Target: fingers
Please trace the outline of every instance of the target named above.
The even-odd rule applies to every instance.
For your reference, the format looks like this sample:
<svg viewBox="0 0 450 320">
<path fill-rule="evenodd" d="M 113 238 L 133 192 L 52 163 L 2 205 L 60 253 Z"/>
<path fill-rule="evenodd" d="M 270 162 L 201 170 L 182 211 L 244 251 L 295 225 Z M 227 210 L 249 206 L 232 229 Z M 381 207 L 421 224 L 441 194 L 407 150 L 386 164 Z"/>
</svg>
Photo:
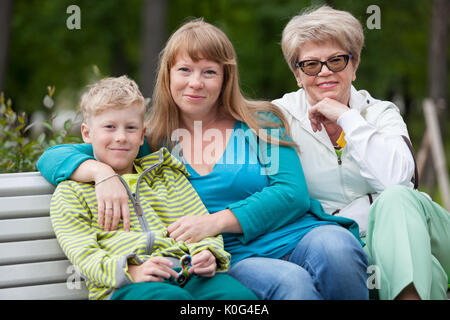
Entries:
<svg viewBox="0 0 450 320">
<path fill-rule="evenodd" d="M 130 213 L 128 204 L 128 200 L 126 203 L 122 203 L 121 208 L 122 217 L 123 221 L 123 227 L 124 231 L 130 231 Z"/>
<path fill-rule="evenodd" d="M 187 226 L 182 224 L 183 218 L 181 218 L 176 222 L 172 223 L 167 229 L 171 238 L 177 241 L 183 241 L 189 243 L 188 241 L 191 241 L 191 237 L 189 231 L 189 227 Z"/>
<path fill-rule="evenodd" d="M 308 115 L 311 124 L 311 128 L 312 128 L 314 132 L 319 131 L 321 131 L 322 128 L 321 121 L 322 116 L 321 115 L 317 108 L 318 107 L 314 107 L 309 110 Z"/>
<path fill-rule="evenodd" d="M 112 216 L 110 230 L 115 231 L 113 230 L 117 230 L 120 220 L 122 213 L 122 207 L 121 203 L 117 200 L 113 202 L 113 214 Z"/>
<path fill-rule="evenodd" d="M 178 273 L 172 269 L 172 262 L 166 258 L 160 257 L 152 257 L 140 265 L 128 265 L 128 272 L 132 278 L 134 282 L 162 282 L 166 279 L 169 279 L 171 276 L 178 279 Z"/>
<path fill-rule="evenodd" d="M 147 270 L 146 268 L 147 274 L 149 274 L 167 279 L 171 277 L 178 278 L 178 273 L 174 270 L 172 269 L 173 263 L 169 260 L 167 258 L 161 257 L 152 257 L 152 258 L 148 260 L 143 264 L 147 264 Z"/>
<path fill-rule="evenodd" d="M 104 225 L 103 223 L 103 226 L 105 231 L 110 231 L 111 229 L 111 223 L 113 214 L 114 206 L 113 208 L 112 204 L 105 204 Z"/>
<path fill-rule="evenodd" d="M 123 227 L 124 231 L 130 231 L 130 215 L 128 203 L 128 195 L 124 187 L 118 178 L 114 177 L 114 178 L 109 179 L 98 186 L 96 186 L 96 193 L 98 204 L 98 224 L 106 231 L 112 231 L 117 230 L 121 219 L 123 219 Z"/>
<path fill-rule="evenodd" d="M 197 254 L 192 257 L 192 267 L 189 271 L 190 274 L 194 273 L 202 276 L 211 277 L 215 274 L 217 267 L 216 259 L 214 255 L 208 250 L 204 250 Z"/>
<path fill-rule="evenodd" d="M 169 236 L 173 238 L 174 239 L 176 238 L 172 235 L 176 234 L 176 230 L 177 230 L 180 224 L 179 223 L 179 222 L 181 219 L 171 224 L 167 227 L 167 230 L 169 234 Z"/>
<path fill-rule="evenodd" d="M 105 207 L 104 201 L 98 200 L 98 222 L 99 226 L 103 228 L 104 226 Z"/>
</svg>

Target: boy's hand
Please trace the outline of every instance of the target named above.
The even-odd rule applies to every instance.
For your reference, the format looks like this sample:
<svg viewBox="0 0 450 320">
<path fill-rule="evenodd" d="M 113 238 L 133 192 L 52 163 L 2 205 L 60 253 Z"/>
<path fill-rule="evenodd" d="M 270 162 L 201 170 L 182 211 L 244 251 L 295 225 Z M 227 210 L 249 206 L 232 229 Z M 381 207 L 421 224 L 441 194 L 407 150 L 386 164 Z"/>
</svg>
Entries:
<svg viewBox="0 0 450 320">
<path fill-rule="evenodd" d="M 134 282 L 162 282 L 166 279 L 169 279 L 172 275 L 176 280 L 179 274 L 172 269 L 172 262 L 166 258 L 157 256 L 156 257 L 152 257 L 140 265 L 128 265 L 128 273 L 132 278 Z"/>
<path fill-rule="evenodd" d="M 96 193 L 98 204 L 98 222 L 101 227 L 104 227 L 104 231 L 112 231 L 117 230 L 120 219 L 123 218 L 123 227 L 124 231 L 130 231 L 130 215 L 128 203 L 128 195 L 125 188 L 118 177 L 112 177 L 95 186 Z M 107 175 L 101 174 L 94 180 L 101 181 L 112 174 L 109 172 Z"/>
<path fill-rule="evenodd" d="M 190 274 L 194 273 L 201 276 L 208 277 L 212 277 L 216 274 L 217 265 L 215 256 L 208 250 L 204 250 L 192 256 L 192 266 L 189 270 Z"/>
</svg>

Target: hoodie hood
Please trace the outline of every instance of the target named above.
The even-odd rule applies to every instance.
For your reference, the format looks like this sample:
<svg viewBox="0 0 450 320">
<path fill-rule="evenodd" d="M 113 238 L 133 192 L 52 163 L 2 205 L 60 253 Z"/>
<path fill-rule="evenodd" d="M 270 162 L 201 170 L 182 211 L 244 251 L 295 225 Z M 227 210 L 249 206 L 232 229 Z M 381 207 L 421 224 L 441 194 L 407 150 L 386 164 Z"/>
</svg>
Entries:
<svg viewBox="0 0 450 320">
<path fill-rule="evenodd" d="M 156 170 L 163 165 L 174 169 L 182 172 L 186 177 L 190 176 L 184 164 L 168 151 L 168 149 L 162 146 L 158 151 L 151 154 L 142 158 L 135 160 L 136 164 L 144 169 L 144 170 L 152 168 L 150 171 Z"/>
</svg>

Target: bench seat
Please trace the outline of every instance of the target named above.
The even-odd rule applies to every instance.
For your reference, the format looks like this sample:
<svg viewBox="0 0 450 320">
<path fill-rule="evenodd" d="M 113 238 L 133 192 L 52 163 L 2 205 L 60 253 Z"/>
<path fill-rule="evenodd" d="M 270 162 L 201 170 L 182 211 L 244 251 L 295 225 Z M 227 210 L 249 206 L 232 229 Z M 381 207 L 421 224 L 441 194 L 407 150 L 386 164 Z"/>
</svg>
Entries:
<svg viewBox="0 0 450 320">
<path fill-rule="evenodd" d="M 0 300 L 14 299 L 19 300 L 36 299 L 40 300 L 69 299 L 88 299 L 88 291 L 81 277 L 77 276 L 73 267 L 65 256 L 58 243 L 54 234 L 49 215 L 50 202 L 54 187 L 49 183 L 37 172 L 25 173 L 0 174 Z"/>
</svg>

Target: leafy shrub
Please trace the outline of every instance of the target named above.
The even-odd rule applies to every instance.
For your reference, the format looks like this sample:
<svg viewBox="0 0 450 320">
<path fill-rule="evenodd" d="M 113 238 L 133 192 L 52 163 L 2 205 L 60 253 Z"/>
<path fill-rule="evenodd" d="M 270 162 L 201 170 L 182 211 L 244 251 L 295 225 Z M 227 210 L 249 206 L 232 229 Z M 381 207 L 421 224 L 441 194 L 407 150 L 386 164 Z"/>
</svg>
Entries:
<svg viewBox="0 0 450 320">
<path fill-rule="evenodd" d="M 36 171 L 36 163 L 40 156 L 47 148 L 58 144 L 67 143 L 78 143 L 82 141 L 79 136 L 75 136 L 70 134 L 73 124 L 72 119 L 65 120 L 64 128 L 59 131 L 54 128 L 53 121 L 56 117 L 53 108 L 54 104 L 53 97 L 55 87 L 49 87 L 48 92 L 43 101 L 44 106 L 52 111 L 48 120 L 43 122 L 44 131 L 38 137 L 32 137 L 29 130 L 38 123 L 36 122 L 28 123 L 29 120 L 25 111 L 19 114 L 14 111 L 12 107 L 12 101 L 9 99 L 6 100 L 3 93 L 0 93 L 0 172 L 21 172 Z"/>
</svg>

